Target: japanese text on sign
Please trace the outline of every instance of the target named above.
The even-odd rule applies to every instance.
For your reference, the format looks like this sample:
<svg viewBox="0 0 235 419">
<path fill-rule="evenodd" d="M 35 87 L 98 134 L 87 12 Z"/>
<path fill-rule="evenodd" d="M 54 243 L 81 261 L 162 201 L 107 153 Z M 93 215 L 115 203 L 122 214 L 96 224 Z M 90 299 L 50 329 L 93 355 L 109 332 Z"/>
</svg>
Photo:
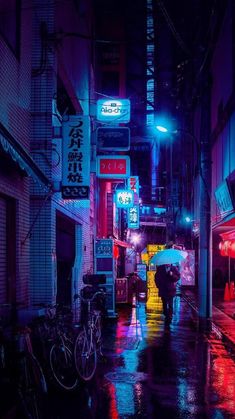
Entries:
<svg viewBox="0 0 235 419">
<path fill-rule="evenodd" d="M 133 191 L 125 190 L 119 190 L 117 191 L 116 192 L 116 203 L 117 207 L 122 208 L 127 208 L 133 206 L 134 200 L 134 196 Z"/>
<path fill-rule="evenodd" d="M 87 199 L 89 194 L 90 174 L 90 146 L 89 123 L 89 117 L 79 116 L 70 116 L 68 121 L 63 121 L 63 164 L 62 187 L 62 195 L 64 190 L 66 193 L 63 198 Z M 79 193 L 75 193 L 76 190 Z"/>
<path fill-rule="evenodd" d="M 134 205 L 134 206 L 128 209 L 128 214 L 127 212 L 128 218 L 128 228 L 139 228 L 139 205 Z"/>
<path fill-rule="evenodd" d="M 107 157 L 99 156 L 97 158 L 97 175 L 98 177 L 125 178 L 129 176 L 130 168 L 130 163 L 129 156 L 122 157 L 120 156 L 112 156 Z"/>
</svg>

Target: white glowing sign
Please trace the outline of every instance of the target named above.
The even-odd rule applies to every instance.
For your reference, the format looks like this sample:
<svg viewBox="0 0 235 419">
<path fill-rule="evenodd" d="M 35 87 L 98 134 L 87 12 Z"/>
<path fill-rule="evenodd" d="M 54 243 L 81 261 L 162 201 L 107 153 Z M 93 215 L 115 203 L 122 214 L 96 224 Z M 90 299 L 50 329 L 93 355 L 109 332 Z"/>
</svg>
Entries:
<svg viewBox="0 0 235 419">
<path fill-rule="evenodd" d="M 139 205 L 134 205 L 133 207 L 129 208 L 128 209 L 127 216 L 128 224 L 128 228 L 134 229 L 138 229 L 139 227 Z"/>
<path fill-rule="evenodd" d="M 116 206 L 119 208 L 129 208 L 133 206 L 134 202 L 134 195 L 133 191 L 127 190 L 120 190 L 116 191 Z"/>
<path fill-rule="evenodd" d="M 130 103 L 129 99 L 117 99 L 111 100 L 103 99 L 99 99 L 97 102 L 97 120 L 103 122 L 107 122 L 128 123 L 130 120 Z"/>
</svg>

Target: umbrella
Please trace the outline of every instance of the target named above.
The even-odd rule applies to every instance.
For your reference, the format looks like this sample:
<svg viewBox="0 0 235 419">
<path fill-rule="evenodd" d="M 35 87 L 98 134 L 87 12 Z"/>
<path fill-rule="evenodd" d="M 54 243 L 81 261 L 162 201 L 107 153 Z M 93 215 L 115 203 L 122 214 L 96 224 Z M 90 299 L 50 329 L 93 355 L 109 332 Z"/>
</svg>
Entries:
<svg viewBox="0 0 235 419">
<path fill-rule="evenodd" d="M 184 251 L 172 248 L 170 249 L 166 249 L 158 252 L 152 257 L 150 262 L 151 264 L 155 264 L 158 266 L 166 264 L 174 264 L 179 263 L 188 256 L 186 251 Z"/>
</svg>

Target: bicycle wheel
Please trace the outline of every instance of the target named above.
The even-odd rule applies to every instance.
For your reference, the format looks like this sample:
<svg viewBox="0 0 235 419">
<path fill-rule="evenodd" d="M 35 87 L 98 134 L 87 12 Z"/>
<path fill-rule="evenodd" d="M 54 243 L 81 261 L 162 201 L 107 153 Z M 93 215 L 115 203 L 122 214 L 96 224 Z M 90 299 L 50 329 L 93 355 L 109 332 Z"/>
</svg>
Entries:
<svg viewBox="0 0 235 419">
<path fill-rule="evenodd" d="M 46 400 L 47 386 L 45 378 L 41 367 L 37 359 L 33 354 L 28 353 L 24 355 L 20 362 L 20 373 L 18 391 L 20 402 L 25 418 L 30 419 L 41 419 L 45 418 L 45 404 Z"/>
<path fill-rule="evenodd" d="M 74 354 L 75 358 L 75 363 L 77 371 L 81 378 L 86 381 L 90 380 L 94 375 L 96 369 L 97 361 L 97 356 L 96 347 L 92 334 L 88 337 L 85 331 L 81 331 L 78 335 L 75 344 Z"/>
<path fill-rule="evenodd" d="M 69 391 L 75 389 L 78 383 L 78 379 L 74 363 L 73 349 L 65 345 L 61 342 L 55 344 L 51 347 L 50 354 L 50 367 L 54 378 L 57 384 L 64 389 Z"/>
</svg>

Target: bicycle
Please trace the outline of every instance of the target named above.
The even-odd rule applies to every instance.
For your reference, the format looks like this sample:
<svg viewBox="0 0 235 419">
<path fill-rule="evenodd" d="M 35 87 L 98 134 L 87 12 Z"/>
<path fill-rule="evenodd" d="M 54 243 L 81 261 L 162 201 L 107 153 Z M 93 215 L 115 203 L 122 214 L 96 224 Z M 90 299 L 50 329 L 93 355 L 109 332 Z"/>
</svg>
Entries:
<svg viewBox="0 0 235 419">
<path fill-rule="evenodd" d="M 47 306 L 43 304 L 39 305 L 46 308 L 46 316 L 36 321 L 35 328 L 35 338 L 39 341 L 39 345 L 41 349 L 41 355 L 46 366 L 46 368 L 50 376 L 57 385 L 64 390 L 71 391 L 77 387 L 78 383 L 78 378 L 74 362 L 74 339 L 71 327 L 68 323 L 66 324 L 67 317 L 70 313 L 65 313 L 65 307 L 58 306 Z"/>
<path fill-rule="evenodd" d="M 92 297 L 86 297 L 82 294 L 90 287 L 86 287 L 81 290 L 80 295 L 75 295 L 74 297 L 75 299 L 80 298 L 82 302 L 87 305 L 87 319 L 83 324 L 83 328 L 78 334 L 75 342 L 74 353 L 75 363 L 76 369 L 79 375 L 83 380 L 88 381 L 92 379 L 95 373 L 97 365 L 97 355 L 98 349 L 101 355 L 102 354 L 101 323 L 101 311 L 91 308 L 91 304 L 95 301 L 98 296 L 104 298 L 105 292 L 101 290 L 94 293 Z"/>
<path fill-rule="evenodd" d="M 1 352 L 1 368 L 6 381 L 9 385 L 12 396 L 16 394 L 16 409 L 20 409 L 20 416 L 29 419 L 41 419 L 45 418 L 45 405 L 47 394 L 47 385 L 43 371 L 39 362 L 33 352 L 31 340 L 31 330 L 26 326 L 20 327 L 13 325 L 10 335 L 3 339 L 4 333 L 3 326 L 2 329 Z M 13 310 L 17 309 L 13 306 Z"/>
</svg>

